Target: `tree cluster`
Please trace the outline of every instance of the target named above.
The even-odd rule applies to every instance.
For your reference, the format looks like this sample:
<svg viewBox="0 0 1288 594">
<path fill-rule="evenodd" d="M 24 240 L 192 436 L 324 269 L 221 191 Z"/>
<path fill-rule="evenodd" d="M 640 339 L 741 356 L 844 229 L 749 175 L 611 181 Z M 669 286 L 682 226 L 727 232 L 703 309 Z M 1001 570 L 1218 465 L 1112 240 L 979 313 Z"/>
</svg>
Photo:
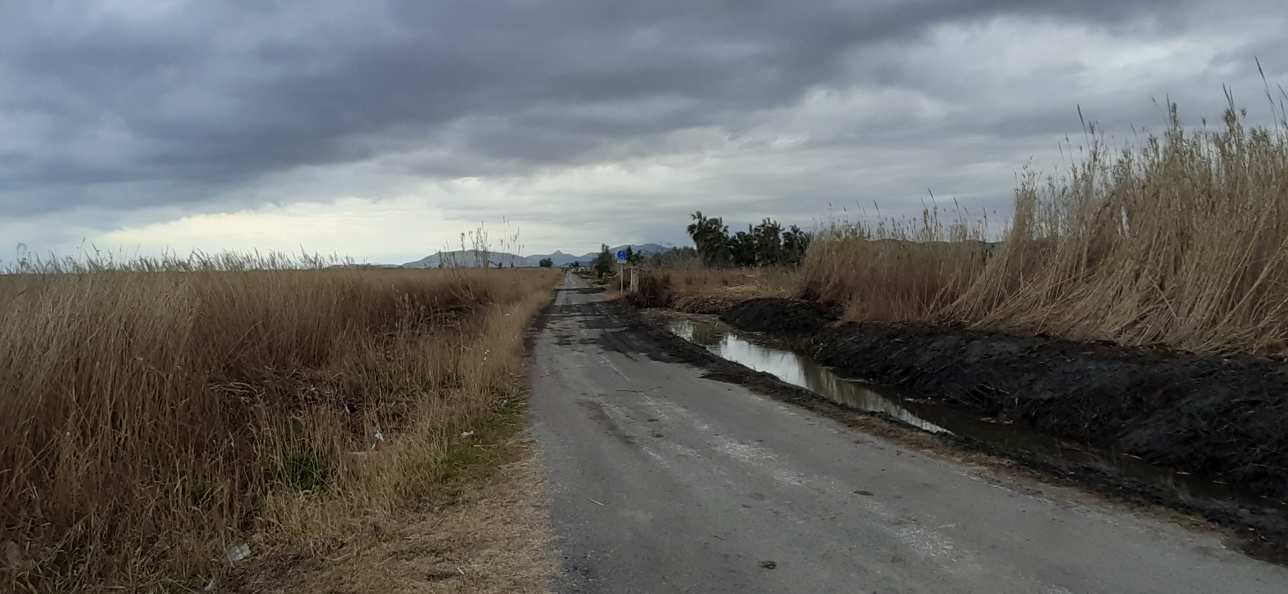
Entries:
<svg viewBox="0 0 1288 594">
<path fill-rule="evenodd" d="M 601 250 L 593 264 L 593 270 L 601 277 L 608 274 L 612 271 L 615 260 L 607 244 L 601 244 Z"/>
<path fill-rule="evenodd" d="M 685 247 L 673 247 L 669 249 L 649 255 L 645 260 L 648 265 L 659 268 L 678 267 L 687 265 L 700 259 L 697 252 L 693 247 L 683 246 Z"/>
<path fill-rule="evenodd" d="M 795 266 L 801 262 L 812 238 L 811 234 L 793 224 L 785 230 L 781 224 L 767 217 L 758 225 L 748 225 L 747 230 L 731 234 L 721 218 L 707 218 L 700 210 L 691 214 L 692 223 L 686 228 L 704 264 L 715 267 L 746 267 L 782 265 Z"/>
<path fill-rule="evenodd" d="M 625 246 L 626 258 L 627 263 L 631 265 L 640 265 L 644 260 L 644 252 L 636 252 L 631 245 Z"/>
</svg>

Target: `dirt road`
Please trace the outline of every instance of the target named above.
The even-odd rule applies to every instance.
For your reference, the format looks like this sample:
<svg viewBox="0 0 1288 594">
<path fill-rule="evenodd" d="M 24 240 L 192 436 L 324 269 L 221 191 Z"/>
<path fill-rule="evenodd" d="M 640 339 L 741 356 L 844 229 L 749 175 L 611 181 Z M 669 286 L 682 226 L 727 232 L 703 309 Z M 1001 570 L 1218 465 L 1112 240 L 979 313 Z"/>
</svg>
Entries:
<svg viewBox="0 0 1288 594">
<path fill-rule="evenodd" d="M 987 469 L 963 465 L 854 430 L 739 386 L 703 378 L 702 369 L 674 361 L 615 317 L 579 279 L 567 277 L 536 344 L 533 406 L 536 436 L 553 495 L 553 518 L 563 569 L 553 588 L 560 592 L 862 592 L 1184 593 L 1288 591 L 1288 569 L 1257 561 L 1224 546 L 1219 535 L 1136 514 L 1063 487 L 1016 481 Z"/>
</svg>

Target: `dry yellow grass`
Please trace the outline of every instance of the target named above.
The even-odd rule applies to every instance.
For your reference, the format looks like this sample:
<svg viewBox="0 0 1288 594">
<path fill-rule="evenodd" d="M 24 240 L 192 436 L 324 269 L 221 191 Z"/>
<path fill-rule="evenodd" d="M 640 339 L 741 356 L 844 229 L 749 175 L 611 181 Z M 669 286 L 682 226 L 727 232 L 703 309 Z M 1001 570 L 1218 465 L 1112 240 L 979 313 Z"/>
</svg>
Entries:
<svg viewBox="0 0 1288 594">
<path fill-rule="evenodd" d="M 251 542 L 256 552 L 286 550 L 316 555 L 339 549 L 368 519 L 394 513 L 427 491 L 441 474 L 450 438 L 492 414 L 513 388 L 521 358 L 523 328 L 548 298 L 556 272 L 477 270 L 413 271 L 350 269 L 270 270 L 281 263 L 232 258 L 199 262 L 195 267 L 143 261 L 129 266 L 45 266 L 42 273 L 0 275 L 0 537 L 3 584 L 16 590 L 69 591 L 118 587 L 136 591 L 199 586 L 227 568 L 226 552 L 236 543 Z"/>
<path fill-rule="evenodd" d="M 787 267 L 745 268 L 731 268 L 725 269 L 708 267 L 696 262 L 645 269 L 640 279 L 639 291 L 625 296 L 633 305 L 644 307 L 670 307 L 692 313 L 718 313 L 739 302 L 750 298 L 766 296 L 793 297 L 799 292 L 798 271 Z"/>
<path fill-rule="evenodd" d="M 753 296 L 773 296 L 786 297 L 793 296 L 799 289 L 799 271 L 787 267 L 745 268 L 710 268 L 696 262 L 685 266 L 667 268 L 662 271 L 668 276 L 671 289 L 677 297 L 724 297 L 735 298 Z"/>
<path fill-rule="evenodd" d="M 522 406 L 517 407 L 493 426 L 485 427 L 454 446 L 449 467 L 472 469 L 435 480 L 438 491 L 417 508 L 390 518 L 372 518 L 361 534 L 332 554 L 316 555 L 304 561 L 288 557 L 257 558 L 215 589 L 220 591 L 269 594 L 301 592 L 364 593 L 428 593 L 507 594 L 547 592 L 558 566 L 555 558 L 548 495 L 532 441 L 526 437 Z M 471 453 L 481 454 L 483 459 L 459 460 Z"/>
<path fill-rule="evenodd" d="M 885 220 L 870 224 L 865 222 L 835 223 L 822 233 L 807 252 L 801 273 L 802 293 L 809 297 L 844 305 L 847 319 L 878 321 L 929 321 L 946 306 L 956 301 L 981 274 L 987 263 L 990 245 L 984 242 L 986 224 L 969 225 L 960 219 L 949 225 L 941 224 L 939 209 L 927 209 L 920 220 Z"/>
<path fill-rule="evenodd" d="M 1015 220 L 1006 243 L 975 287 L 944 314 L 983 326 L 1010 330 L 1048 332 L 1078 339 L 1105 339 L 1133 345 L 1163 344 L 1201 352 L 1242 351 L 1283 355 L 1288 332 L 1288 124 L 1276 129 L 1246 129 L 1241 115 L 1231 110 L 1222 129 L 1187 131 L 1173 113 L 1173 126 L 1161 137 L 1149 139 L 1140 149 L 1113 157 L 1098 142 L 1066 181 L 1041 186 L 1031 181 L 1018 190 Z"/>
<path fill-rule="evenodd" d="M 1043 181 L 1026 176 L 1017 191 L 1014 218 L 1000 245 L 984 244 L 984 225 L 939 225 L 933 210 L 921 221 L 834 225 L 811 246 L 803 275 L 805 292 L 845 305 L 850 320 L 902 320 L 957 324 L 1022 333 L 1044 332 L 1080 340 L 1108 340 L 1128 345 L 1162 345 L 1201 352 L 1250 352 L 1282 356 L 1288 349 L 1288 121 L 1273 128 L 1247 128 L 1244 114 L 1229 110 L 1222 128 L 1185 129 L 1173 107 L 1170 129 L 1136 148 L 1113 154 L 1092 131 L 1087 152 L 1066 178 Z"/>
</svg>

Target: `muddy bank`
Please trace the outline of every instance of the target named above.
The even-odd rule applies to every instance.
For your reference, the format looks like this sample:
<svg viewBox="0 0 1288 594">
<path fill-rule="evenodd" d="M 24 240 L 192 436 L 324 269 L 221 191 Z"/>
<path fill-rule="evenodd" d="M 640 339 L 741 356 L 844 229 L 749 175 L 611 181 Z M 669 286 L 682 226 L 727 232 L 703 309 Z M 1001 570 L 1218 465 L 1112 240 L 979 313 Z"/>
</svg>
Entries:
<svg viewBox="0 0 1288 594">
<path fill-rule="evenodd" d="M 1019 422 L 1037 430 L 1140 457 L 1146 461 L 1232 485 L 1242 491 L 1279 499 L 1288 496 L 1288 367 L 1279 362 L 1249 358 L 1218 358 L 1148 351 L 1038 337 L 1023 337 L 959 330 L 866 324 L 848 324 L 824 331 L 813 340 L 812 358 L 855 377 L 897 386 L 1008 422 Z"/>
<path fill-rule="evenodd" d="M 1221 358 L 1067 341 L 1044 337 L 1022 337 L 947 328 L 870 324 L 829 325 L 824 310 L 811 318 L 797 301 L 768 299 L 725 309 L 720 317 L 734 327 L 758 332 L 848 376 L 897 387 L 902 392 L 945 404 L 1003 425 L 1011 424 L 1104 451 L 1136 457 L 1184 476 L 1202 478 L 1242 494 L 1239 498 L 1197 497 L 1155 484 L 1145 484 L 1106 465 L 1088 464 L 975 440 L 936 436 L 955 445 L 1008 457 L 1051 477 L 1074 481 L 1107 494 L 1187 510 L 1240 531 L 1243 548 L 1257 557 L 1288 560 L 1288 502 L 1288 364 L 1250 357 Z M 746 383 L 749 377 L 719 364 L 721 379 Z M 836 411 L 802 401 L 794 389 L 790 400 L 836 417 Z M 755 373 L 753 383 L 764 384 L 763 374 Z"/>
<path fill-rule="evenodd" d="M 809 301 L 774 298 L 760 298 L 744 301 L 732 306 L 720 313 L 720 319 L 743 330 L 784 334 L 803 334 L 817 332 L 838 318 L 840 313 L 831 308 Z"/>
<path fill-rule="evenodd" d="M 907 325 L 853 323 L 829 327 L 830 311 L 808 302 L 778 299 L 756 299 L 725 310 L 720 319 L 739 329 L 782 335 L 812 333 L 808 341 L 794 343 L 812 359 L 852 377 L 900 387 L 920 397 L 941 401 L 1005 423 L 1018 422 L 1031 428 L 1107 450 L 1135 455 L 1149 462 L 1223 482 L 1250 493 L 1278 499 L 1288 498 L 1288 363 L 1251 357 L 1216 357 L 1084 343 L 1045 337 L 1026 337 L 967 330 Z"/>
</svg>

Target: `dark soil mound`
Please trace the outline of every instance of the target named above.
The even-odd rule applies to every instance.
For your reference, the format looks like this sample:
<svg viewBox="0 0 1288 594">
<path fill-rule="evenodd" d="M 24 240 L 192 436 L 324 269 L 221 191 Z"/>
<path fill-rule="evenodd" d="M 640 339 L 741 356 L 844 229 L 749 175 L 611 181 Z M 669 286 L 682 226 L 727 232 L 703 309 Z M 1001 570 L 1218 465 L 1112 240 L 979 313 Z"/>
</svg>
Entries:
<svg viewBox="0 0 1288 594">
<path fill-rule="evenodd" d="M 818 332 L 837 318 L 834 311 L 815 302 L 775 298 L 760 298 L 745 301 L 727 310 L 720 315 L 721 320 L 741 329 L 753 331 L 788 334 L 800 334 Z"/>
<path fill-rule="evenodd" d="M 715 295 L 692 295 L 680 297 L 674 300 L 670 306 L 674 310 L 686 313 L 699 314 L 710 314 L 717 315 L 721 314 L 737 305 L 740 301 L 734 297 Z"/>
<path fill-rule="evenodd" d="M 1128 453 L 1154 463 L 1233 485 L 1238 490 L 1278 498 L 1288 496 L 1288 363 L 1249 357 L 1222 358 L 1081 343 L 1044 337 L 1026 337 L 940 328 L 868 324 L 848 324 L 824 331 L 814 342 L 814 359 L 849 374 L 876 382 L 903 386 L 921 397 L 935 399 L 975 410 L 984 415 L 1020 421 L 1032 428 L 1106 449 Z"/>
</svg>

